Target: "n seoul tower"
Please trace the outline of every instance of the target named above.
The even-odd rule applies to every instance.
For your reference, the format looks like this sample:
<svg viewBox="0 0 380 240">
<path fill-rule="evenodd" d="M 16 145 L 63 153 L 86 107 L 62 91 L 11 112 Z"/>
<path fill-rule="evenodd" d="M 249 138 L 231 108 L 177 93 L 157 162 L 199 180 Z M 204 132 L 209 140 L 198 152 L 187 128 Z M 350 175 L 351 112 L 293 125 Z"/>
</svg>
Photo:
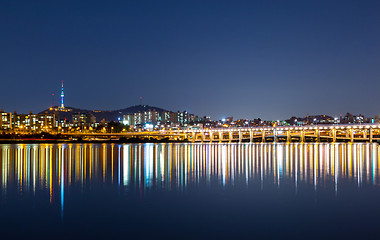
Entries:
<svg viewBox="0 0 380 240">
<path fill-rule="evenodd" d="M 63 81 L 62 79 L 61 93 L 61 109 L 64 109 L 64 90 Z"/>
</svg>

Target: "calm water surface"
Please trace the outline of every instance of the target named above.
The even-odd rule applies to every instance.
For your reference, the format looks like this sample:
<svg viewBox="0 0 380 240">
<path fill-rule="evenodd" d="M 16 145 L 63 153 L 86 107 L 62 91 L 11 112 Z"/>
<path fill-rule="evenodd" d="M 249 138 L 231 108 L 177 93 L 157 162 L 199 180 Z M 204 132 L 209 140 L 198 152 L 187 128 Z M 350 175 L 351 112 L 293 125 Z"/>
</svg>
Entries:
<svg viewBox="0 0 380 240">
<path fill-rule="evenodd" d="M 380 149 L 378 144 L 267 144 L 57 144 L 38 144 L 0 145 L 0 238 L 48 237 L 53 238 L 91 238 L 98 237 L 147 238 L 151 239 L 164 238 L 271 238 L 281 239 L 288 238 L 378 238 L 380 231 Z"/>
</svg>

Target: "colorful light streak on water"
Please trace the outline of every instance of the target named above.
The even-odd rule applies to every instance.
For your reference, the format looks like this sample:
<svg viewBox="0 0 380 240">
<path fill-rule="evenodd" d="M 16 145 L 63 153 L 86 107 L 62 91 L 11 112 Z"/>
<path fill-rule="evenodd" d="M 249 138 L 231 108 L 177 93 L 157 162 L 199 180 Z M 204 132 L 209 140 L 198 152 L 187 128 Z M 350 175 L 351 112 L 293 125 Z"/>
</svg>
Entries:
<svg viewBox="0 0 380 240">
<path fill-rule="evenodd" d="M 35 191 L 37 189 L 45 189 L 49 191 L 51 199 L 55 188 L 60 189 L 63 194 L 71 184 L 91 184 L 91 179 L 99 177 L 104 181 L 112 181 L 119 182 L 121 178 L 124 186 L 133 185 L 144 188 L 176 186 L 180 189 L 184 189 L 189 184 L 195 184 L 203 181 L 209 183 L 211 178 L 219 179 L 219 183 L 224 186 L 233 185 L 236 179 L 244 179 L 246 184 L 255 180 L 272 179 L 279 187 L 282 179 L 293 179 L 296 188 L 298 181 L 310 184 L 316 189 L 322 182 L 333 181 L 336 192 L 340 180 L 354 180 L 359 188 L 363 183 L 377 185 L 379 181 L 379 146 L 375 144 L 295 144 L 168 144 L 98 145 L 75 144 L 63 145 L 4 145 L 0 146 L 1 166 L 1 191 L 6 193 L 8 185 L 16 183 L 17 189 L 21 192 Z"/>
</svg>

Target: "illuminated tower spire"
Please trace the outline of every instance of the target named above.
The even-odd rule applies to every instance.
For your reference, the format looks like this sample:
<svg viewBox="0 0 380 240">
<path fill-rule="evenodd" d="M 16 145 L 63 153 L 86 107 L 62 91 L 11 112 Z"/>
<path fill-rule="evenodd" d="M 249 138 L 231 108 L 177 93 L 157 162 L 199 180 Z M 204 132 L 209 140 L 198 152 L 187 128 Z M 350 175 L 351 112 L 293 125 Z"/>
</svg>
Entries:
<svg viewBox="0 0 380 240">
<path fill-rule="evenodd" d="M 63 80 L 62 80 L 61 95 L 61 107 L 63 110 L 64 106 L 64 91 Z"/>
</svg>

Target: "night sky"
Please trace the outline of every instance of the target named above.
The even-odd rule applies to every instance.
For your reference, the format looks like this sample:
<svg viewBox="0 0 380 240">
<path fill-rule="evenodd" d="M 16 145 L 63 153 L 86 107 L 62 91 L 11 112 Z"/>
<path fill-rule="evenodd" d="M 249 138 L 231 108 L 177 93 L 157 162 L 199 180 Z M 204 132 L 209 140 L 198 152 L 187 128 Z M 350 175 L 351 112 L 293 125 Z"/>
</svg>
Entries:
<svg viewBox="0 0 380 240">
<path fill-rule="evenodd" d="M 0 108 L 6 111 L 29 112 L 39 112 L 52 105 L 52 93 L 56 94 L 55 105 L 59 102 L 60 80 L 65 80 L 66 105 L 78 108 L 112 110 L 139 104 L 139 97 L 143 96 L 143 103 L 175 111 L 184 110 L 203 116 L 207 115 L 216 120 L 229 116 L 252 119 L 258 117 L 269 120 L 285 119 L 294 116 L 303 116 L 315 114 L 328 114 L 334 116 L 348 112 L 373 116 L 380 113 L 380 1 L 319 1 L 280 1 L 71 1 L 0 1 Z"/>
</svg>

